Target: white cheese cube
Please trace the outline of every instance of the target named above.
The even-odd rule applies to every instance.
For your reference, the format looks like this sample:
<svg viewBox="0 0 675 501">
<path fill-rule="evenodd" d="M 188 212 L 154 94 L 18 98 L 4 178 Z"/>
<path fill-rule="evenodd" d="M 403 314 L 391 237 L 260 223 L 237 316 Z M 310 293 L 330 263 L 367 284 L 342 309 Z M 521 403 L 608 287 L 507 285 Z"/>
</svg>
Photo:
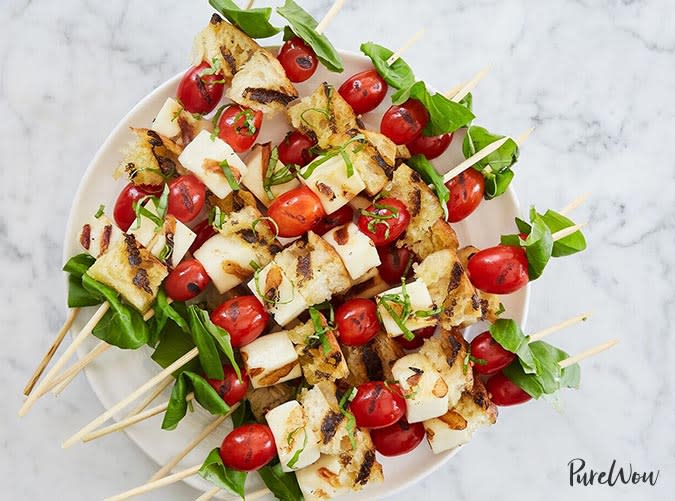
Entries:
<svg viewBox="0 0 675 501">
<path fill-rule="evenodd" d="M 297 354 L 293 344 L 286 331 L 282 331 L 265 335 L 240 348 L 240 351 L 253 387 L 258 388 L 270 386 L 300 377 L 302 373 Z"/>
<path fill-rule="evenodd" d="M 291 400 L 270 410 L 265 417 L 274 437 L 280 463 L 283 471 L 288 472 L 303 468 L 317 461 L 320 456 L 318 445 L 318 438 L 315 433 L 307 423 L 303 408 L 296 400 Z M 293 465 L 289 466 L 292 461 Z"/>
<path fill-rule="evenodd" d="M 299 486 L 303 493 L 306 501 L 322 499 L 332 499 L 345 492 L 345 488 L 341 483 L 340 475 L 341 471 L 341 467 L 339 456 L 335 455 L 322 455 L 319 460 L 310 465 L 296 472 L 296 476 Z"/>
<path fill-rule="evenodd" d="M 434 304 L 426 285 L 421 279 L 406 285 L 406 292 L 409 297 L 412 312 L 410 316 L 404 323 L 406 327 L 412 331 L 436 324 L 437 322 L 436 317 L 417 317 L 414 312 L 421 311 L 428 311 L 434 309 Z M 397 287 L 381 293 L 377 296 L 378 310 L 381 316 L 383 324 L 387 333 L 392 337 L 400 336 L 403 333 L 390 314 L 380 301 L 381 297 L 387 295 L 397 295 L 403 299 L 402 287 Z M 400 313 L 400 305 L 390 302 L 386 302 L 396 313 Z"/>
<path fill-rule="evenodd" d="M 203 129 L 185 148 L 178 159 L 182 166 L 194 173 L 218 198 L 224 198 L 233 191 L 224 173 L 221 164 L 226 163 L 237 182 L 246 174 L 247 170 L 246 166 L 239 157 L 226 142 L 217 137 L 211 138 L 211 133 Z"/>
<path fill-rule="evenodd" d="M 108 249 L 118 241 L 122 235 L 121 230 L 103 213 L 98 219 L 94 215 L 82 228 L 80 235 L 80 243 L 83 249 L 94 258 L 99 258 L 108 251 Z"/>
<path fill-rule="evenodd" d="M 270 162 L 271 150 L 270 143 L 255 145 L 247 159 L 247 171 L 242 177 L 241 181 L 243 185 L 267 207 L 272 203 L 273 199 L 270 199 L 264 188 L 264 181 Z M 295 178 L 286 183 L 270 186 L 270 190 L 273 196 L 276 197 L 299 186 L 300 182 Z M 285 166 L 281 161 L 277 160 L 276 164 L 271 166 L 275 172 L 282 172 Z"/>
<path fill-rule="evenodd" d="M 292 282 L 278 265 L 273 262 L 269 262 L 248 284 L 249 288 L 274 317 L 275 321 L 282 326 L 286 325 L 292 320 L 296 318 L 309 307 L 305 299 L 301 295 Z"/>
<path fill-rule="evenodd" d="M 319 198 L 326 213 L 331 214 L 346 204 L 365 188 L 365 183 L 355 169 L 351 177 L 347 175 L 347 167 L 341 155 L 336 155 L 318 166 L 313 170 L 311 174 L 304 182 Z M 304 173 L 313 168 L 312 164 L 323 157 L 321 157 L 305 167 Z"/>
<path fill-rule="evenodd" d="M 254 272 L 251 262 L 257 262 L 258 258 L 254 247 L 239 239 L 234 236 L 228 236 L 217 234 L 209 239 L 194 253 L 194 257 L 204 266 L 205 270 L 220 293 L 224 293 L 235 287 L 252 276 Z"/>
<path fill-rule="evenodd" d="M 381 263 L 377 250 L 372 240 L 359 230 L 358 226 L 352 222 L 340 227 L 334 228 L 322 236 L 335 250 L 342 260 L 348 272 L 353 280 L 358 280 L 370 270 L 380 265 Z"/>
<path fill-rule="evenodd" d="M 474 432 L 473 428 L 467 426 L 463 429 L 455 429 L 443 420 L 441 415 L 441 418 L 434 418 L 423 422 L 428 440 L 433 452 L 437 454 L 457 447 L 469 442 Z"/>
<path fill-rule="evenodd" d="M 448 386 L 426 357 L 418 353 L 412 353 L 397 360 L 392 367 L 392 375 L 399 384 L 406 399 L 406 416 L 409 423 L 419 422 L 443 415 L 448 411 Z"/>
<path fill-rule="evenodd" d="M 155 118 L 152 125 L 152 130 L 168 138 L 172 138 L 179 135 L 181 131 L 179 123 L 177 118 L 183 109 L 183 107 L 174 99 L 169 96 Z"/>
</svg>

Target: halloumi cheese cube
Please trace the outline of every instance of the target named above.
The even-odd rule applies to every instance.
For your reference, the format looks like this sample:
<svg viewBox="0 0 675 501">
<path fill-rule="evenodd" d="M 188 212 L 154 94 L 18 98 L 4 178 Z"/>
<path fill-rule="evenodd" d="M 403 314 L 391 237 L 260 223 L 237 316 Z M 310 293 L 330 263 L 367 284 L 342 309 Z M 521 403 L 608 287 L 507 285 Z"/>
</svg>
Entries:
<svg viewBox="0 0 675 501">
<path fill-rule="evenodd" d="M 353 280 L 358 280 L 371 270 L 381 264 L 377 250 L 373 241 L 359 230 L 358 226 L 352 222 L 346 225 L 335 228 L 323 235 L 324 240 L 328 242 L 338 254 L 342 260 L 348 272 Z"/>
<path fill-rule="evenodd" d="M 152 130 L 174 141 L 181 146 L 185 146 L 194 139 L 201 129 L 208 127 L 209 122 L 205 120 L 199 120 L 185 110 L 181 104 L 173 98 L 169 96 L 153 121 L 152 126 Z"/>
<path fill-rule="evenodd" d="M 250 191 L 268 208 L 274 199 L 270 199 L 264 188 L 264 183 L 269 167 L 273 168 L 275 172 L 283 172 L 285 168 L 284 164 L 278 159 L 274 165 L 270 166 L 270 161 L 272 153 L 271 145 L 269 142 L 264 144 L 256 144 L 247 158 L 247 170 L 246 174 L 242 176 L 241 182 Z M 273 185 L 269 188 L 273 196 L 276 197 L 299 186 L 300 182 L 295 178 L 282 184 Z"/>
<path fill-rule="evenodd" d="M 272 385 L 300 377 L 302 373 L 297 354 L 293 344 L 285 330 L 275 333 L 267 334 L 240 348 L 240 351 L 253 387 L 258 388 Z"/>
<path fill-rule="evenodd" d="M 255 273 L 251 263 L 256 262 L 258 257 L 254 247 L 231 235 L 217 234 L 209 239 L 194 253 L 194 257 L 204 266 L 205 270 L 220 293 L 225 293 L 251 277 Z"/>
<path fill-rule="evenodd" d="M 320 453 L 317 445 L 318 439 L 313 429 L 308 425 L 303 408 L 296 400 L 291 400 L 272 409 L 266 414 L 265 419 L 273 434 L 282 470 L 286 472 L 294 471 L 312 464 L 319 459 Z"/>
<path fill-rule="evenodd" d="M 412 423 L 424 421 L 432 418 L 444 415 L 448 409 L 448 386 L 442 377 L 433 367 L 429 360 L 424 356 L 418 353 L 412 353 L 401 358 L 392 366 L 392 374 L 402 389 L 406 400 L 406 415 L 408 422 Z"/>
<path fill-rule="evenodd" d="M 279 325 L 284 326 L 297 317 L 309 307 L 306 301 L 280 267 L 272 261 L 259 271 L 248 284 L 248 287 L 266 308 L 269 312 L 273 314 L 275 320 Z"/>
<path fill-rule="evenodd" d="M 410 302 L 411 314 L 403 324 L 412 331 L 437 324 L 436 318 L 432 317 L 418 317 L 414 314 L 419 311 L 429 311 L 433 309 L 434 305 L 432 299 L 425 283 L 421 280 L 417 280 L 404 286 Z M 377 296 L 378 309 L 385 329 L 392 338 L 403 334 L 403 332 L 382 303 L 385 302 L 398 314 L 403 306 L 387 300 L 384 296 L 392 295 L 398 296 L 403 300 L 403 285 L 386 291 Z"/>
<path fill-rule="evenodd" d="M 340 478 L 341 466 L 339 456 L 335 455 L 322 455 L 319 459 L 311 465 L 297 471 L 296 476 L 299 486 L 307 501 L 332 499 L 346 493 L 348 489 L 341 484 Z"/>
<path fill-rule="evenodd" d="M 99 258 L 108 251 L 108 249 L 118 241 L 122 235 L 122 232 L 104 213 L 98 217 L 94 216 L 85 224 L 84 224 L 80 233 L 79 242 L 83 249 L 94 258 Z"/>
<path fill-rule="evenodd" d="M 428 441 L 434 453 L 438 454 L 447 450 L 453 449 L 459 446 L 469 442 L 473 434 L 473 430 L 468 426 L 466 421 L 461 416 L 452 410 L 439 417 L 424 421 L 423 425 L 425 429 Z"/>
<path fill-rule="evenodd" d="M 365 188 L 365 184 L 356 169 L 350 177 L 347 172 L 347 166 L 342 156 L 338 154 L 330 158 L 319 165 L 314 167 L 324 157 L 319 157 L 303 169 L 304 173 L 311 172 L 304 182 L 319 198 L 326 214 L 331 214 L 346 204 Z"/>
<path fill-rule="evenodd" d="M 178 159 L 181 165 L 193 173 L 219 198 L 224 198 L 233 191 L 223 171 L 223 166 L 230 169 L 235 180 L 239 181 L 247 171 L 246 165 L 226 142 L 218 137 L 213 137 L 208 131 L 202 130 L 185 148 Z"/>
</svg>

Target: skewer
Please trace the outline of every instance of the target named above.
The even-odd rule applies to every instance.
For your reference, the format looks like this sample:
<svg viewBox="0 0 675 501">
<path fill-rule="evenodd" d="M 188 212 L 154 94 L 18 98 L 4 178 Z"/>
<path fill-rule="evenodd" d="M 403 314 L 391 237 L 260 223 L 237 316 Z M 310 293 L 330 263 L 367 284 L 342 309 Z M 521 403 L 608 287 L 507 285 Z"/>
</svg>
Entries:
<svg viewBox="0 0 675 501">
<path fill-rule="evenodd" d="M 255 0 L 248 0 L 247 4 L 244 6 L 244 10 L 248 10 L 251 9 L 255 2 Z"/>
<path fill-rule="evenodd" d="M 422 37 L 425 32 L 424 27 L 414 34 L 386 60 L 387 65 L 391 65 L 402 56 L 405 51 L 406 51 L 413 45 Z"/>
<path fill-rule="evenodd" d="M 152 491 L 165 486 L 173 484 L 198 473 L 202 465 L 195 465 L 195 466 L 149 483 L 148 483 L 114 496 L 106 498 L 104 501 L 119 501 Z"/>
<path fill-rule="evenodd" d="M 575 224 L 575 225 L 564 228 L 552 234 L 552 238 L 554 242 L 558 240 L 562 239 L 574 233 L 584 227 L 586 223 Z"/>
<path fill-rule="evenodd" d="M 339 11 L 344 4 L 344 0 L 336 0 L 331 7 L 324 17 L 317 25 L 314 31 L 319 34 L 322 34 L 325 29 L 332 19 Z"/>
<path fill-rule="evenodd" d="M 604 351 L 616 345 L 620 341 L 617 339 L 613 339 L 613 340 L 589 349 L 583 352 L 568 358 L 559 362 L 560 367 L 564 369 L 580 361 L 595 355 Z"/>
<path fill-rule="evenodd" d="M 456 92 L 449 91 L 446 95 L 450 100 L 456 103 L 460 102 L 467 94 L 473 90 L 477 85 L 489 72 L 492 67 L 488 66 L 480 71 L 468 82 L 461 87 Z"/>
<path fill-rule="evenodd" d="M 208 501 L 214 497 L 221 489 L 218 487 L 214 487 L 204 493 L 195 500 L 197 501 Z"/>
<path fill-rule="evenodd" d="M 139 413 L 146 409 L 174 380 L 173 376 L 169 375 L 153 392 L 148 395 L 145 400 L 130 412 L 126 417 L 130 417 Z"/>
<path fill-rule="evenodd" d="M 47 366 L 55 354 L 80 311 L 79 307 L 70 309 L 65 321 L 51 345 L 28 382 L 24 388 L 23 392 L 25 396 L 29 396 L 35 385 L 40 378 Z"/>
<path fill-rule="evenodd" d="M 585 202 L 590 197 L 591 193 L 587 192 L 588 193 L 583 194 L 575 199 L 562 209 L 558 212 L 563 216 L 577 208 Z"/>
<path fill-rule="evenodd" d="M 591 312 L 573 317 L 557 324 L 546 328 L 539 331 L 529 336 L 530 338 L 529 343 L 540 340 L 549 335 L 557 331 L 582 321 L 586 321 L 591 315 Z"/>
</svg>

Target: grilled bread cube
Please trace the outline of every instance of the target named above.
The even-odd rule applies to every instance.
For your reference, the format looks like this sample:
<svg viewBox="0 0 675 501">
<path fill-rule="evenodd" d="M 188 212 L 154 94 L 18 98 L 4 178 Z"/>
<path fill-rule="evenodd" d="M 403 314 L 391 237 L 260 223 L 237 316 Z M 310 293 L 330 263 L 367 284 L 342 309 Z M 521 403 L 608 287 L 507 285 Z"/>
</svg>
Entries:
<svg viewBox="0 0 675 501">
<path fill-rule="evenodd" d="M 340 411 L 335 393 L 336 389 L 334 384 L 327 382 L 321 382 L 308 389 L 303 389 L 300 394 L 299 400 L 306 412 L 308 423 L 319 436 L 319 449 L 322 454 L 339 454 L 346 448 L 349 441 L 346 418 Z"/>
<path fill-rule="evenodd" d="M 297 91 L 286 75 L 285 71 L 277 59 L 265 49 L 260 49 L 253 54 L 249 60 L 234 76 L 226 93 L 227 97 L 239 104 L 270 115 L 284 110 L 289 103 L 298 97 Z"/>
<path fill-rule="evenodd" d="M 395 164 L 397 156 L 397 146 L 393 141 L 383 134 L 373 131 L 365 129 L 359 129 L 359 132 L 363 134 L 366 138 L 377 150 L 377 151 L 389 168 L 393 167 Z M 389 169 L 385 168 L 385 172 Z"/>
<path fill-rule="evenodd" d="M 210 130 L 211 125 L 210 121 L 197 118 L 185 110 L 182 105 L 169 96 L 153 121 L 152 125 L 152 129 L 159 134 L 170 139 L 180 147 L 184 147 L 194 139 L 201 130 Z"/>
<path fill-rule="evenodd" d="M 275 321 L 283 327 L 296 318 L 309 307 L 306 301 L 296 289 L 294 285 L 279 266 L 275 262 L 270 262 L 256 274 L 252 280 L 248 283 L 248 287 L 274 317 Z"/>
<path fill-rule="evenodd" d="M 397 360 L 404 356 L 405 352 L 397 342 L 384 333 L 379 333 L 370 341 L 360 346 L 349 346 L 345 345 L 342 347 L 349 370 L 347 381 L 351 386 L 357 386 L 368 381 L 390 381 L 394 379 L 391 368 Z"/>
<path fill-rule="evenodd" d="M 479 319 L 493 324 L 498 318 L 503 309 L 498 295 L 492 294 L 476 289 L 478 295 L 480 300 L 481 318 Z M 457 255 L 465 270 L 467 269 L 468 261 L 471 256 L 479 251 L 478 248 L 471 246 L 467 246 L 457 250 Z"/>
<path fill-rule="evenodd" d="M 212 207 L 218 207 L 223 214 L 227 214 L 238 211 L 246 207 L 251 207 L 257 209 L 257 202 L 254 195 L 245 189 L 241 189 L 231 193 L 223 199 L 219 198 L 211 193 L 207 193 L 206 202 L 207 209 L 210 211 Z"/>
<path fill-rule="evenodd" d="M 300 469 L 313 463 L 319 459 L 318 438 L 313 429 L 309 426 L 302 406 L 294 399 L 268 411 L 265 417 L 274 437 L 280 463 L 283 471 L 288 472 Z"/>
<path fill-rule="evenodd" d="M 372 272 L 367 274 L 367 278 L 357 283 L 350 289 L 347 295 L 347 298 L 364 298 L 369 299 L 387 290 L 391 285 L 382 279 L 377 268 Z"/>
<path fill-rule="evenodd" d="M 416 316 L 416 312 L 426 312 L 434 309 L 434 304 L 425 282 L 420 280 L 405 285 L 406 292 L 409 297 L 411 313 L 409 317 L 404 323 L 407 328 L 412 331 L 437 324 L 436 318 L 432 316 Z M 403 306 L 385 298 L 385 296 L 396 296 L 403 299 L 403 285 L 386 291 L 377 295 L 378 310 L 382 323 L 390 337 L 395 337 L 404 333 L 385 306 L 386 303 L 400 318 Z"/>
<path fill-rule="evenodd" d="M 224 218 L 224 222 L 218 230 L 219 234 L 238 238 L 240 241 L 249 245 L 254 249 L 257 257 L 257 265 L 264 266 L 271 261 L 275 254 L 281 250 L 279 243 L 275 238 L 274 232 L 270 226 L 261 222 L 262 215 L 257 208 L 250 206 L 246 206 L 239 210 L 228 214 Z"/>
<path fill-rule="evenodd" d="M 326 214 L 331 214 L 346 204 L 365 188 L 364 182 L 356 169 L 354 169 L 352 175 L 348 176 L 347 165 L 343 157 L 338 154 L 324 160 L 328 157 L 320 157 L 301 170 L 301 174 L 308 177 L 302 181 L 319 197 Z"/>
<path fill-rule="evenodd" d="M 252 412 L 257 421 L 262 422 L 268 411 L 275 408 L 284 403 L 294 399 L 297 389 L 288 383 L 280 383 L 273 386 L 258 388 L 249 388 L 245 398 L 249 403 Z"/>
<path fill-rule="evenodd" d="M 359 230 L 358 226 L 352 222 L 346 225 L 335 228 L 323 235 L 324 240 L 330 244 L 340 257 L 353 280 L 357 280 L 374 268 L 380 265 L 381 263 L 377 250 L 372 240 Z"/>
<path fill-rule="evenodd" d="M 289 336 L 296 348 L 304 376 L 308 383 L 313 385 L 323 381 L 334 381 L 348 377 L 349 371 L 344 356 L 333 331 L 324 332 L 325 344 L 317 337 L 312 320 L 298 325 L 288 331 Z"/>
<path fill-rule="evenodd" d="M 448 409 L 448 387 L 445 381 L 427 358 L 419 353 L 411 353 L 399 359 L 392 367 L 392 374 L 400 386 L 406 399 L 406 415 L 408 422 L 412 423 L 424 421 L 445 414 Z"/>
<path fill-rule="evenodd" d="M 168 274 L 166 266 L 162 263 L 145 248 L 138 243 L 133 235 L 127 234 L 120 239 L 91 266 L 87 272 L 91 278 L 114 289 L 122 296 L 124 300 L 142 313 L 146 312 L 154 301 L 161 283 Z"/>
<path fill-rule="evenodd" d="M 84 250 L 94 258 L 98 258 L 107 252 L 110 247 L 114 245 L 122 237 L 123 233 L 106 215 L 103 214 L 99 217 L 93 216 L 88 223 L 84 224 L 80 233 L 79 240 L 80 244 Z"/>
<path fill-rule="evenodd" d="M 213 137 L 208 131 L 202 130 L 185 148 L 179 157 L 180 164 L 193 173 L 219 198 L 224 198 L 231 193 L 233 189 L 224 173 L 224 169 L 229 169 L 235 181 L 239 182 L 242 176 L 246 174 L 246 166 L 229 145 L 218 137 Z"/>
<path fill-rule="evenodd" d="M 176 172 L 182 171 L 178 157 L 181 152 L 181 148 L 168 138 L 161 135 L 153 130 L 141 128 L 131 128 L 134 138 L 127 146 L 122 160 L 113 173 L 114 179 L 118 179 L 125 174 L 132 183 L 139 185 L 163 185 L 165 178 Z"/>
<path fill-rule="evenodd" d="M 345 467 L 341 475 L 343 485 L 348 485 L 351 490 L 360 490 L 368 485 L 373 485 L 382 483 L 384 479 L 383 475 L 382 466 L 376 459 L 376 451 L 368 431 L 357 428 L 354 431 L 354 440 L 356 444 L 356 448 L 352 449 L 351 445 L 347 446 L 340 455 L 340 460 Z"/>
<path fill-rule="evenodd" d="M 262 144 L 256 144 L 253 148 L 247 159 L 247 172 L 242 178 L 242 182 L 267 208 L 272 202 L 274 198 L 270 199 L 264 188 L 264 181 L 270 167 L 270 161 L 272 150 L 270 142 Z M 273 196 L 276 197 L 301 185 L 295 177 L 293 179 L 282 184 L 270 186 L 270 190 Z M 271 167 L 275 172 L 282 172 L 286 170 L 282 162 L 278 160 Z"/>
<path fill-rule="evenodd" d="M 293 344 L 285 331 L 275 333 L 267 334 L 240 348 L 240 351 L 253 387 L 257 388 L 274 385 L 278 383 L 291 380 L 303 376 Z"/>
</svg>

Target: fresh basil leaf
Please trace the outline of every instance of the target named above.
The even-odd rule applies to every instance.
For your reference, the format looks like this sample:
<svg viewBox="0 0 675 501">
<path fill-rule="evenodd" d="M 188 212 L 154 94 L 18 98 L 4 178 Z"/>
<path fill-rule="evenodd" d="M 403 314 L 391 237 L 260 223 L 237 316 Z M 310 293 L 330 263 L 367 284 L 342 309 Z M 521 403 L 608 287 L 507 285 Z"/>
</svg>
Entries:
<svg viewBox="0 0 675 501">
<path fill-rule="evenodd" d="M 409 65 L 400 57 L 390 65 L 386 61 L 395 53 L 387 48 L 371 42 L 361 44 L 360 49 L 363 54 L 370 58 L 375 68 L 382 78 L 392 87 L 396 89 L 407 88 L 411 87 L 415 81 L 413 72 Z"/>
<path fill-rule="evenodd" d="M 499 148 L 483 159 L 478 161 L 473 167 L 485 176 L 485 191 L 484 198 L 488 200 L 497 197 L 505 192 L 514 176 L 511 167 L 517 162 L 519 155 L 519 149 L 517 144 L 513 139 L 509 139 Z M 490 133 L 483 127 L 472 125 L 467 129 L 462 148 L 464 156 L 468 158 L 490 144 L 504 137 Z"/>
<path fill-rule="evenodd" d="M 88 292 L 82 285 L 82 280 L 74 275 L 68 275 L 68 291 L 67 304 L 69 308 L 83 307 L 99 305 L 102 301 L 97 297 Z"/>
<path fill-rule="evenodd" d="M 231 469 L 224 465 L 221 458 L 219 449 L 215 448 L 209 454 L 203 463 L 198 473 L 202 477 L 216 486 L 238 495 L 243 499 L 245 498 L 245 481 L 248 473 Z"/>
<path fill-rule="evenodd" d="M 163 368 L 167 367 L 196 347 L 190 335 L 186 333 L 173 322 L 168 322 L 166 326 L 159 336 L 159 342 L 154 351 L 151 357 L 155 362 Z M 198 359 L 194 359 L 189 362 L 174 372 L 174 377 L 178 377 L 181 371 L 199 372 L 201 368 Z"/>
<path fill-rule="evenodd" d="M 515 361 L 502 370 L 503 374 L 516 385 L 535 399 L 539 399 L 544 393 L 543 388 L 537 375 L 525 373 L 521 365 L 518 361 Z"/>
<path fill-rule="evenodd" d="M 226 415 L 230 408 L 214 388 L 210 385 L 208 381 L 195 373 L 187 371 L 183 371 L 178 377 L 174 386 L 162 424 L 162 429 L 169 430 L 175 429 L 178 424 L 186 414 L 188 405 L 186 400 L 187 396 L 190 392 L 194 392 L 195 400 L 204 408 L 214 415 Z"/>
<path fill-rule="evenodd" d="M 230 0 L 209 0 L 210 5 L 219 12 L 222 16 L 249 36 L 256 39 L 267 38 L 273 36 L 281 31 L 281 29 L 271 25 L 269 21 L 272 11 L 271 7 L 262 8 L 240 9 L 234 1 Z"/>
<path fill-rule="evenodd" d="M 325 35 L 317 33 L 315 29 L 318 23 L 312 16 L 292 0 L 287 0 L 283 6 L 276 9 L 278 13 L 290 23 L 290 30 L 312 48 L 320 62 L 328 69 L 333 72 L 341 73 L 344 69 L 340 56 L 336 50 Z"/>
<path fill-rule="evenodd" d="M 562 257 L 577 253 L 586 249 L 586 241 L 582 232 L 579 230 L 571 234 L 554 242 L 552 253 L 552 257 Z M 574 222 L 561 214 L 549 209 L 543 215 L 539 214 L 541 218 L 549 228 L 552 234 L 556 232 L 574 225 Z"/>
<path fill-rule="evenodd" d="M 168 301 L 164 290 L 160 287 L 155 304 L 153 308 L 155 313 L 149 322 L 150 326 L 150 340 L 148 344 L 153 347 L 157 346 L 160 339 L 161 334 L 164 330 L 168 320 L 170 319 L 180 327 L 185 333 L 189 332 L 188 326 L 186 321 L 174 308 Z"/>
<path fill-rule="evenodd" d="M 419 173 L 425 182 L 429 184 L 433 184 L 434 190 L 443 210 L 445 219 L 447 220 L 448 214 L 448 210 L 447 206 L 450 196 L 449 190 L 445 185 L 442 177 L 436 170 L 432 163 L 422 154 L 417 154 L 410 158 L 406 163 L 412 168 Z"/>
<path fill-rule="evenodd" d="M 239 379 L 241 379 L 241 374 L 233 350 L 229 333 L 224 329 L 214 324 L 211 320 L 207 311 L 195 307 L 191 307 L 199 317 L 201 323 L 206 330 L 215 340 L 223 353 L 224 353 L 235 371 Z"/>
<path fill-rule="evenodd" d="M 545 223 L 539 214 L 532 207 L 530 215 L 529 233 L 524 241 L 519 235 L 503 235 L 500 242 L 504 245 L 509 245 L 521 247 L 525 250 L 528 261 L 528 273 L 529 281 L 533 281 L 540 277 L 551 256 L 553 245 L 551 230 Z M 522 229 L 522 221 L 517 219 L 515 223 Z"/>
<path fill-rule="evenodd" d="M 96 259 L 90 255 L 85 253 L 81 253 L 72 257 L 67 261 L 63 267 L 63 271 L 67 272 L 72 276 L 79 278 L 93 265 Z"/>
<path fill-rule="evenodd" d="M 470 111 L 472 112 L 473 102 L 473 98 L 472 93 L 469 92 L 469 93 L 460 100 L 459 103 L 460 104 L 465 107 Z"/>
<path fill-rule="evenodd" d="M 194 343 L 199 349 L 199 359 L 202 367 L 207 377 L 214 379 L 223 379 L 224 374 L 220 357 L 214 338 L 209 332 L 203 322 L 203 317 L 201 312 L 205 312 L 195 305 L 188 306 L 188 318 L 190 329 Z"/>
<path fill-rule="evenodd" d="M 497 319 L 494 324 L 490 325 L 488 329 L 493 339 L 506 350 L 512 353 L 516 354 L 524 371 L 529 374 L 536 373 L 537 368 L 535 363 L 534 356 L 529 346 L 529 337 L 524 334 L 516 322 L 511 319 Z"/>
<path fill-rule="evenodd" d="M 238 407 L 232 412 L 231 417 L 233 428 L 236 428 L 244 424 L 255 423 L 257 422 L 253 414 L 248 400 L 244 399 L 240 403 L 239 407 Z"/>
<path fill-rule="evenodd" d="M 294 472 L 283 472 L 280 462 L 273 465 L 268 465 L 258 470 L 260 476 L 267 487 L 277 499 L 284 501 L 302 501 L 304 498 L 299 486 Z"/>
</svg>

